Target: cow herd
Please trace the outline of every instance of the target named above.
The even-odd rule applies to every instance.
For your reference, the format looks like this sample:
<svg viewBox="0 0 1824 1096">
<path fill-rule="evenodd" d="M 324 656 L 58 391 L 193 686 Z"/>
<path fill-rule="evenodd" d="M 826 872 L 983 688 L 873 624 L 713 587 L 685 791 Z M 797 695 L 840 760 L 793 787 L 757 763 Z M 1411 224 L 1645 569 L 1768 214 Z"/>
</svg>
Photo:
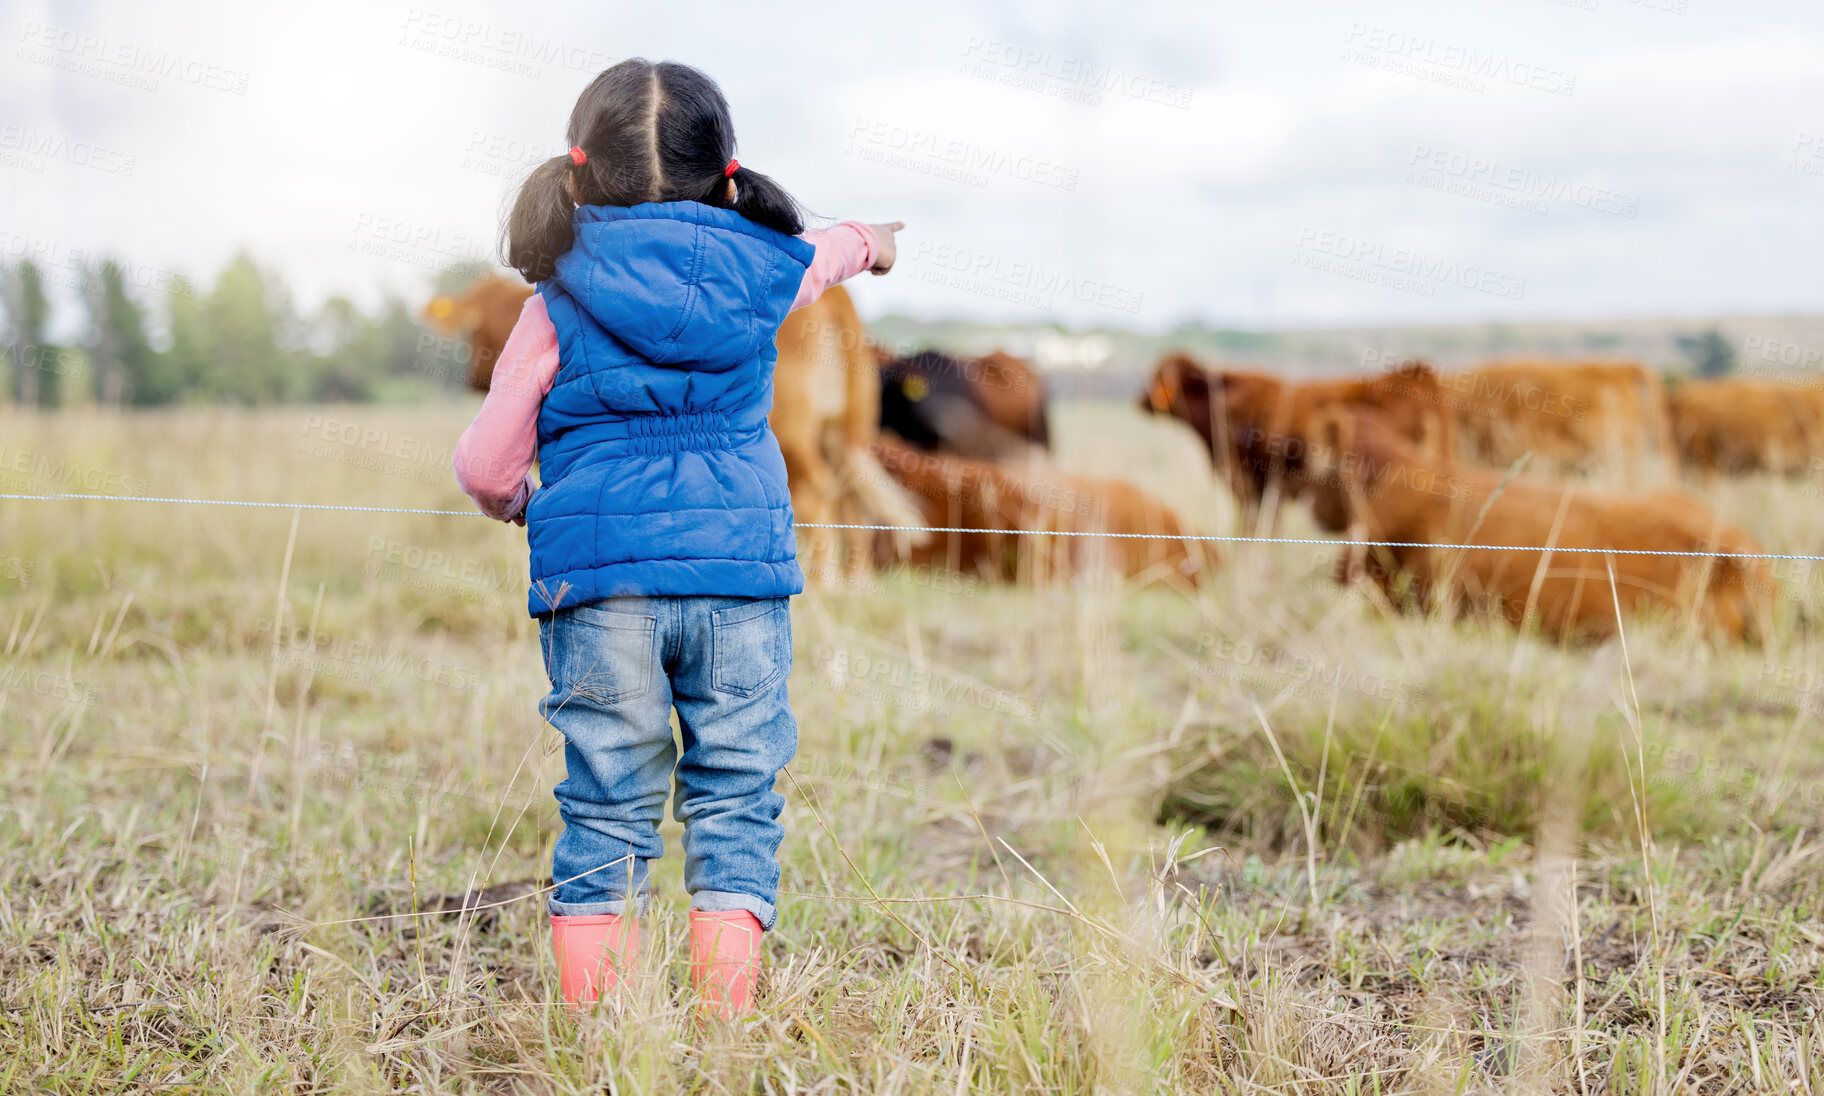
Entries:
<svg viewBox="0 0 1824 1096">
<path fill-rule="evenodd" d="M 1244 533 L 1271 536 L 1283 511 L 1304 505 L 1319 528 L 1341 536 L 1333 576 L 1388 608 L 1479 613 L 1559 639 L 1607 636 L 1625 615 L 1655 612 L 1722 641 L 1755 641 L 1769 634 L 1776 584 L 1755 539 L 1672 486 L 1679 474 L 1803 473 L 1824 467 L 1824 390 L 1755 379 L 1684 380 L 1667 388 L 1656 373 L 1638 364 L 1596 361 L 1511 361 L 1444 373 L 1410 360 L 1384 372 L 1301 384 L 1261 373 L 1207 368 L 1182 353 L 1159 361 L 1139 398 L 1141 409 L 1189 427 L 1239 503 Z M 838 288 L 789 318 L 779 334 L 772 427 L 786 462 L 807 574 L 816 585 L 848 582 L 895 563 L 984 580 L 1039 583 L 1114 574 L 1137 584 L 1198 585 L 1220 562 L 1212 544 L 1170 507 L 1129 483 L 1065 473 L 1050 458 L 1051 431 L 1042 376 L 1005 352 L 966 359 L 931 350 L 895 357 L 870 340 L 846 293 Z M 431 326 L 472 341 L 472 385 L 483 389 L 527 288 L 488 278 L 461 296 L 434 300 L 424 314 Z"/>
<path fill-rule="evenodd" d="M 1357 583 L 1390 606 L 1478 611 L 1559 638 L 1601 637 L 1616 631 L 1619 615 L 1649 610 L 1674 616 L 1717 638 L 1740 641 L 1767 635 L 1776 585 L 1756 540 L 1682 492 L 1665 488 L 1682 453 L 1677 441 L 1698 416 L 1667 397 L 1657 376 L 1637 364 L 1515 361 L 1445 375 L 1414 361 L 1374 376 L 1299 384 L 1256 373 L 1207 370 L 1180 354 L 1160 362 L 1140 399 L 1143 409 L 1183 421 L 1205 441 L 1215 467 L 1226 474 L 1252 528 L 1266 532 L 1282 505 L 1305 501 L 1320 528 L 1347 536 L 1334 572 L 1338 582 Z M 1709 415 L 1723 397 L 1693 401 Z M 1696 471 L 1717 471 L 1713 463 L 1686 460 Z"/>
</svg>

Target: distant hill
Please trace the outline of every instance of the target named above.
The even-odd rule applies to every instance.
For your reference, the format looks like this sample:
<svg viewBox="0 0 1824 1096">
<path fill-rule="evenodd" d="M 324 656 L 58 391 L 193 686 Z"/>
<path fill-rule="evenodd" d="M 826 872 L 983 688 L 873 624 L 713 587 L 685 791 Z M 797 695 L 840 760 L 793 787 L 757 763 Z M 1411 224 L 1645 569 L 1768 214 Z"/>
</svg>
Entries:
<svg viewBox="0 0 1824 1096">
<path fill-rule="evenodd" d="M 1186 325 L 1158 334 L 1119 329 L 1068 330 L 1046 325 L 995 325 L 889 315 L 870 321 L 875 339 L 898 351 L 934 347 L 965 355 L 1000 348 L 1032 360 L 1048 375 L 1058 396 L 1117 397 L 1135 392 L 1139 380 L 1166 350 L 1182 349 L 1211 364 L 1246 366 L 1294 377 L 1333 375 L 1382 368 L 1408 357 L 1422 358 L 1442 368 L 1464 367 L 1498 356 L 1596 357 L 1637 359 L 1673 376 L 1694 371 L 1692 351 L 1682 343 L 1715 329 L 1734 352 L 1737 372 L 1824 378 L 1824 314 L 1777 316 L 1730 316 L 1249 331 Z"/>
</svg>

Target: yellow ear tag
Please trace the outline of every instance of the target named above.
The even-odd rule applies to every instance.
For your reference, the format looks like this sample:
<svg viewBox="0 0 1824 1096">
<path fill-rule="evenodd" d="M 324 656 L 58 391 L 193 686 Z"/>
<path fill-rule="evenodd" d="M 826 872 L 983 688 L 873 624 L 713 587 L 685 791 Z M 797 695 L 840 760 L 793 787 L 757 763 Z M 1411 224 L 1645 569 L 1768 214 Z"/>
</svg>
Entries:
<svg viewBox="0 0 1824 1096">
<path fill-rule="evenodd" d="M 453 302 L 448 296 L 438 296 L 431 301 L 428 307 L 429 314 L 438 320 L 448 319 L 453 312 Z"/>
<path fill-rule="evenodd" d="M 929 384 L 925 377 L 913 376 L 905 379 L 902 386 L 903 392 L 909 400 L 916 402 L 925 398 L 929 393 Z"/>
</svg>

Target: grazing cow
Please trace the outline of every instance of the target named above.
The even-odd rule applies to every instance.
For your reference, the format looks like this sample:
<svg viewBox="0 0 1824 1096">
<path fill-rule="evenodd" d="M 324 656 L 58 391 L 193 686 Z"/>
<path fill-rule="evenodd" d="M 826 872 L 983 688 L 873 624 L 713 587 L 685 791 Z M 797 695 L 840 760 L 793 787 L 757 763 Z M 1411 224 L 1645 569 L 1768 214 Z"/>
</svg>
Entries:
<svg viewBox="0 0 1824 1096">
<path fill-rule="evenodd" d="M 1480 610 L 1518 625 L 1535 616 L 1542 633 L 1565 638 L 1609 636 L 1616 630 L 1616 600 L 1623 612 L 1676 611 L 1715 636 L 1738 642 L 1768 636 L 1776 584 L 1764 560 L 1728 558 L 1722 554 L 1763 551 L 1750 535 L 1722 521 L 1689 497 L 1671 492 L 1632 498 L 1592 493 L 1570 484 L 1504 480 L 1500 473 L 1439 460 L 1416 449 L 1384 415 L 1340 407 L 1319 420 L 1311 470 L 1313 511 L 1321 524 L 1359 540 L 1415 542 L 1425 547 L 1348 547 L 1338 565 L 1337 579 L 1346 583 L 1366 574 L 1394 605 L 1452 603 L 1462 610 Z M 1449 548 L 1448 544 L 1467 544 L 1691 551 L 1718 555 L 1664 556 L 1552 552 L 1530 547 L 1511 550 Z"/>
<path fill-rule="evenodd" d="M 847 290 L 835 285 L 809 305 L 791 313 L 778 331 L 774 402 L 769 420 L 785 460 L 795 521 L 802 523 L 883 524 L 922 527 L 919 509 L 881 469 L 869 446 L 877 437 L 880 396 L 878 365 Z M 873 562 L 873 533 L 857 530 L 840 539 L 846 547 L 846 565 L 839 557 L 836 530 L 810 529 L 806 531 L 806 558 L 801 561 L 810 581 L 824 585 L 836 580 L 844 566 L 850 575 L 865 573 Z M 923 542 L 925 534 L 900 534 L 907 544 Z"/>
<path fill-rule="evenodd" d="M 998 350 L 975 359 L 959 359 L 932 349 L 881 364 L 880 426 L 922 450 L 950 453 L 976 460 L 999 460 L 1026 454 L 1032 447 L 1049 448 L 1049 429 L 1043 380 L 1026 362 Z"/>
<path fill-rule="evenodd" d="M 929 525 L 968 532 L 940 532 L 908 555 L 883 551 L 883 555 L 995 581 L 1049 582 L 1097 574 L 1117 574 L 1144 584 L 1155 582 L 1199 584 L 1219 560 L 1210 542 L 1183 539 L 1198 534 L 1164 503 L 1121 481 L 1074 477 L 1043 466 L 1018 471 L 994 464 L 923 451 L 883 438 L 875 447 L 883 467 L 912 496 Z M 1106 532 L 1156 534 L 1142 537 L 1091 537 L 1034 535 L 1063 532 Z"/>
<path fill-rule="evenodd" d="M 1364 378 L 1295 383 L 1259 373 L 1205 370 L 1185 354 L 1171 354 L 1161 360 L 1139 401 L 1143 411 L 1173 416 L 1188 425 L 1203 439 L 1215 465 L 1225 473 L 1249 520 L 1256 517 L 1269 491 L 1289 499 L 1298 497 L 1305 483 L 1304 464 L 1310 448 L 1312 423 L 1322 411 L 1340 406 L 1374 408 L 1388 417 L 1403 436 L 1425 451 L 1442 458 L 1455 450 L 1454 420 L 1444 405 L 1437 376 L 1428 366 L 1410 362 L 1389 373 Z"/>
<path fill-rule="evenodd" d="M 422 314 L 423 321 L 435 331 L 448 337 L 467 339 L 471 349 L 468 382 L 471 388 L 484 392 L 488 390 L 495 364 L 533 288 L 517 280 L 490 274 L 474 282 L 458 296 L 438 295 L 426 305 Z"/>
<path fill-rule="evenodd" d="M 1762 471 L 1791 475 L 1807 473 L 1824 453 L 1824 390 L 1759 379 L 1733 377 L 1683 380 L 1671 388 L 1668 397 L 1672 433 L 1682 462 L 1687 468 L 1704 473 L 1737 474 Z"/>
<path fill-rule="evenodd" d="M 1675 456 L 1660 376 L 1641 365 L 1627 362 L 1545 361 L 1492 362 L 1476 369 L 1444 374 L 1440 379 L 1449 408 L 1455 413 L 1463 458 L 1485 465 L 1504 468 L 1531 452 L 1531 470 L 1551 474 L 1617 474 L 1628 486 L 1669 478 Z"/>
</svg>

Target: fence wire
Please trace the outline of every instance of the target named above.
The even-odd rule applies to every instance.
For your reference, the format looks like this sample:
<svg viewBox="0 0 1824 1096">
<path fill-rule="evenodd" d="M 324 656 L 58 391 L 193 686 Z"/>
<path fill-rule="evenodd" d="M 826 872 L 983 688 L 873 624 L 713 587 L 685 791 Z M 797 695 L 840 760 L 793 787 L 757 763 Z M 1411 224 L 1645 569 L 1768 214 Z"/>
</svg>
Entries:
<svg viewBox="0 0 1824 1096">
<path fill-rule="evenodd" d="M 1448 542 L 1369 540 L 1313 537 L 1307 538 L 1230 535 L 1139 533 L 1087 530 L 982 529 L 967 527 L 795 522 L 795 528 L 913 533 L 978 533 L 982 534 L 1160 540 L 1241 544 L 1346 546 L 1398 548 L 1438 548 L 1471 551 L 1526 551 L 1559 554 L 1617 555 L 1725 559 L 1752 559 L 1824 562 L 1824 555 L 1781 553 L 1738 553 L 1686 550 L 1454 543 Z M 470 518 L 487 517 L 477 510 L 451 510 L 312 503 L 71 493 L 32 494 L 0 492 L 0 500 L 33 501 L 93 501 L 388 514 L 402 514 Z"/>
</svg>

